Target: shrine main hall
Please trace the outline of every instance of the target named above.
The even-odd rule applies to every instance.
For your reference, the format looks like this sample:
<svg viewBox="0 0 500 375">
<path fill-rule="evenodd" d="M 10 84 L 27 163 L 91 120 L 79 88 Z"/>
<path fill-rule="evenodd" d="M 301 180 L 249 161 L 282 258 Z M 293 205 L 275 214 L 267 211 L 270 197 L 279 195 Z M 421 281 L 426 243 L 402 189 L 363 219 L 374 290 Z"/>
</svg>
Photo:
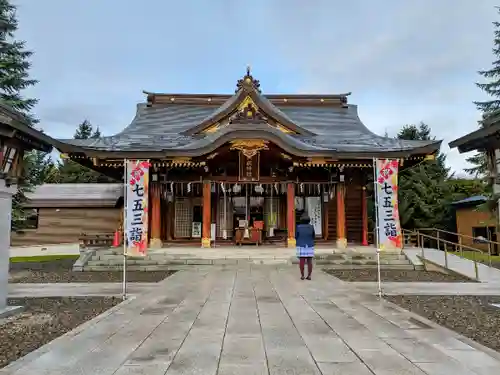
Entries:
<svg viewBox="0 0 500 375">
<path fill-rule="evenodd" d="M 368 208 L 371 197 L 374 158 L 396 159 L 403 168 L 433 156 L 439 149 L 441 141 L 409 141 L 380 136 L 370 131 L 359 118 L 356 105 L 348 103 L 349 93 L 329 95 L 283 94 L 268 95 L 262 92 L 260 85 L 248 68 L 246 74 L 236 82 L 235 94 L 179 94 L 145 92 L 146 102 L 138 104 L 136 114 L 130 124 L 117 134 L 96 139 L 77 139 L 53 140 L 54 146 L 69 159 L 123 182 L 125 160 L 149 160 L 149 225 L 150 247 L 154 248 L 182 243 L 200 244 L 204 247 L 235 243 L 239 245 L 272 243 L 295 247 L 295 222 L 306 212 L 314 226 L 318 241 L 334 242 L 340 247 L 346 247 L 348 243 L 368 245 L 370 234 Z M 123 224 L 117 216 L 116 229 Z"/>
</svg>

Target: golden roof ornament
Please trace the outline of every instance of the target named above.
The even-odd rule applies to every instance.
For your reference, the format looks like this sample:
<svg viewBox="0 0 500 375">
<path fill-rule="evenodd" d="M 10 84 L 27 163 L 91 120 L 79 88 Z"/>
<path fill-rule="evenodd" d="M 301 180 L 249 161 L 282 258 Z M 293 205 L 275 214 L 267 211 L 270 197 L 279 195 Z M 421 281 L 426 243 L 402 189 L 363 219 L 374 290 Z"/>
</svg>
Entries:
<svg viewBox="0 0 500 375">
<path fill-rule="evenodd" d="M 238 79 L 236 92 L 237 92 L 242 89 L 246 91 L 249 91 L 254 90 L 260 93 L 261 92 L 260 87 L 260 82 L 254 78 L 251 74 L 251 69 L 250 65 L 247 65 L 246 71 L 246 75 L 241 79 L 239 81 Z"/>
</svg>

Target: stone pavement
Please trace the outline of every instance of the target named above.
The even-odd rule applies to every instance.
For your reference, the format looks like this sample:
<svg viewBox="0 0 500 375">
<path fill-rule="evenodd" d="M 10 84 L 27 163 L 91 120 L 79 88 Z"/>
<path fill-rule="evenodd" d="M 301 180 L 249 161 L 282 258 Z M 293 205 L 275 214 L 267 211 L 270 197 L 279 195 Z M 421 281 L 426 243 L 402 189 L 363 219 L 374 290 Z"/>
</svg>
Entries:
<svg viewBox="0 0 500 375">
<path fill-rule="evenodd" d="M 315 272 L 313 281 L 300 281 L 295 267 L 278 268 L 256 266 L 245 268 L 212 268 L 179 272 L 120 305 L 1 370 L 0 374 L 35 374 L 39 375 L 72 374 L 84 375 L 181 374 L 245 374 L 402 375 L 416 374 L 439 375 L 443 374 L 470 375 L 498 374 L 500 355 L 415 315 L 321 272 Z"/>
<path fill-rule="evenodd" d="M 472 279 L 476 279 L 475 267 L 473 260 L 466 259 L 453 254 L 448 253 L 447 257 L 448 259 L 448 268 L 453 271 L 466 276 Z M 480 282 L 490 282 L 500 284 L 500 269 L 495 268 L 478 262 L 478 273 Z M 437 249 L 425 248 L 423 254 L 424 258 L 440 266 L 445 267 L 445 252 Z M 418 248 L 408 248 L 403 251 L 411 261 L 415 264 L 414 260 L 422 256 L 422 249 Z"/>
<path fill-rule="evenodd" d="M 384 295 L 500 295 L 500 284 L 494 283 L 481 283 L 441 282 L 382 282 L 382 291 Z M 378 282 L 350 282 L 347 288 L 354 288 L 360 292 L 374 294 L 378 293 Z"/>
</svg>

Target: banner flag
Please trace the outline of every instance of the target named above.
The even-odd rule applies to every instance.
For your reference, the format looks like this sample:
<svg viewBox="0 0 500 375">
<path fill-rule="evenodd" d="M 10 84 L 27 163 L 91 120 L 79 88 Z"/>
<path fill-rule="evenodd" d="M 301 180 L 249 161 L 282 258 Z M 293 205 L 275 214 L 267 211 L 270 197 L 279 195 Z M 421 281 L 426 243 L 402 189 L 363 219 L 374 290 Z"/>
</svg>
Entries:
<svg viewBox="0 0 500 375">
<path fill-rule="evenodd" d="M 376 165 L 375 184 L 377 205 L 378 243 L 380 250 L 402 249 L 402 236 L 398 206 L 398 168 L 399 164 L 398 160 L 382 159 L 376 159 Z"/>
<path fill-rule="evenodd" d="M 126 203 L 126 236 L 127 242 L 125 246 L 125 256 L 145 256 L 148 244 L 148 205 L 149 199 L 148 195 L 149 189 L 149 160 L 126 160 L 126 177 L 127 185 L 125 201 Z"/>
</svg>

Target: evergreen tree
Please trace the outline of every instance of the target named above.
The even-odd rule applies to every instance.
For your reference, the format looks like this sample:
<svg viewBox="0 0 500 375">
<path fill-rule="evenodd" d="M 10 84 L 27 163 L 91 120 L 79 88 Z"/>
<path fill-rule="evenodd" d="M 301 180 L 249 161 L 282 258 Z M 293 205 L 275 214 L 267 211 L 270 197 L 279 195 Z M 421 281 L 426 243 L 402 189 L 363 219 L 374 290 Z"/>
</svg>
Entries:
<svg viewBox="0 0 500 375">
<path fill-rule="evenodd" d="M 84 120 L 78 127 L 74 135 L 74 139 L 90 139 L 93 133 L 93 127 L 89 121 L 88 120 Z"/>
<path fill-rule="evenodd" d="M 449 202 L 449 188 L 447 181 L 449 174 L 449 168 L 446 167 L 445 162 L 446 156 L 439 152 L 435 160 L 429 160 L 423 161 L 416 165 L 402 170 L 400 174 L 399 183 L 399 210 L 401 223 L 402 227 L 410 229 L 428 227 L 449 228 L 449 211 L 445 208 L 450 207 Z M 414 140 L 433 140 L 430 127 L 423 123 L 417 125 L 404 125 L 396 137 L 399 139 Z"/>
<path fill-rule="evenodd" d="M 71 160 L 67 159 L 59 162 L 57 180 L 58 183 L 105 183 L 114 182 L 112 179 L 100 173 L 79 164 Z M 78 127 L 74 136 L 75 139 L 98 139 L 101 135 L 99 128 L 94 129 L 92 125 L 89 121 L 85 120 Z"/>
<path fill-rule="evenodd" d="M 30 112 L 37 103 L 37 99 L 24 97 L 22 91 L 36 84 L 37 80 L 29 78 L 29 69 L 31 65 L 29 60 L 33 52 L 26 50 L 24 41 L 15 40 L 15 33 L 18 28 L 18 22 L 16 16 L 16 7 L 7 0 L 0 0 L 0 100 L 25 116 L 30 126 L 34 126 L 38 121 Z M 42 183 L 41 177 L 45 172 L 53 164 L 44 152 L 34 151 L 26 153 L 24 161 L 25 177 L 19 183 L 17 192 L 13 198 L 13 227 L 21 226 L 24 215 L 23 206 L 25 199 L 25 193 L 31 191 L 35 184 Z"/>
<path fill-rule="evenodd" d="M 494 56 L 494 60 L 490 69 L 486 70 L 482 70 L 478 72 L 486 81 L 476 83 L 476 86 L 485 92 L 490 98 L 484 101 L 475 101 L 474 104 L 476 105 L 477 109 L 481 111 L 483 119 L 494 112 L 500 110 L 500 22 L 494 20 L 493 24 L 495 29 L 494 31 L 493 46 L 492 51 Z M 466 159 L 466 160 L 474 166 L 465 170 L 466 172 L 471 174 L 476 177 L 485 175 L 487 171 L 487 158 L 485 152 L 479 152 Z M 479 126 L 482 127 L 486 126 L 483 121 L 479 121 Z M 496 7 L 498 13 L 500 13 L 500 7 Z"/>
<path fill-rule="evenodd" d="M 16 110 L 27 116 L 32 125 L 38 122 L 31 116 L 30 112 L 36 104 L 38 100 L 31 98 L 25 98 L 21 93 L 23 90 L 36 84 L 37 80 L 29 79 L 29 69 L 31 65 L 29 59 L 34 53 L 25 49 L 25 41 L 14 41 L 14 35 L 18 28 L 18 24 L 16 16 L 16 7 L 7 0 L 0 0 L 0 96 L 1 100 Z"/>
<path fill-rule="evenodd" d="M 409 125 L 404 125 L 397 135 L 397 139 L 412 140 L 422 140 L 426 141 L 435 140 L 435 137 L 431 137 L 431 128 L 426 124 L 422 122 L 417 126 L 413 124 Z M 427 173 L 433 173 L 438 175 L 443 178 L 447 178 L 449 174 L 450 169 L 446 167 L 446 155 L 438 151 L 435 160 L 425 161 L 424 163 L 427 168 Z"/>
<path fill-rule="evenodd" d="M 95 139 L 97 139 L 101 137 L 101 133 L 99 127 L 97 127 L 95 131 L 92 134 L 90 138 Z"/>
<path fill-rule="evenodd" d="M 488 189 L 487 185 L 483 180 L 457 178 L 450 174 L 450 170 L 446 166 L 446 156 L 439 151 L 435 159 L 423 161 L 412 167 L 406 168 L 401 171 L 399 181 L 399 208 L 401 225 L 407 229 L 424 228 L 438 228 L 456 232 L 456 226 L 453 202 L 476 195 L 485 195 Z M 434 140 L 431 134 L 431 128 L 423 122 L 418 125 L 405 125 L 398 134 L 396 138 L 410 140 Z"/>
</svg>

